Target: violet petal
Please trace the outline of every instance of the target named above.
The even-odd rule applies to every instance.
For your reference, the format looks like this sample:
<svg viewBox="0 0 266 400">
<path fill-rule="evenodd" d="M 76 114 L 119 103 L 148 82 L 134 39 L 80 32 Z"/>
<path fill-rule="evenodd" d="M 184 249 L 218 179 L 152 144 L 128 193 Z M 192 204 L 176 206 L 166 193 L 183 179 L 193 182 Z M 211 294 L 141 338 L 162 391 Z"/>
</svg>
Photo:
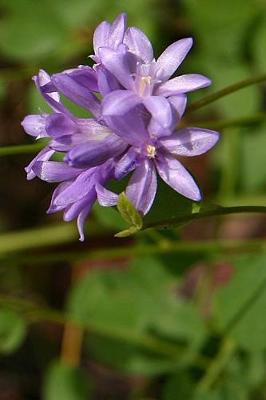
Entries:
<svg viewBox="0 0 266 400">
<path fill-rule="evenodd" d="M 99 183 L 97 183 L 95 187 L 96 188 L 97 198 L 100 205 L 105 207 L 109 207 L 114 206 L 117 204 L 118 196 L 117 194 L 105 188 Z"/>
<path fill-rule="evenodd" d="M 138 104 L 141 103 L 141 98 L 135 94 L 131 91 L 127 90 L 115 90 L 107 95 L 104 99 L 102 103 L 102 113 L 103 117 L 112 115 L 116 115 L 121 116 L 125 114 L 133 108 Z"/>
<path fill-rule="evenodd" d="M 178 155 L 191 157 L 200 155 L 205 153 L 209 150 L 218 142 L 219 138 L 219 133 L 215 131 L 210 130 L 201 128 L 185 128 L 176 131 L 169 137 L 164 138 L 160 141 L 163 146 L 167 149 L 167 151 L 173 154 Z"/>
<path fill-rule="evenodd" d="M 172 109 L 168 101 L 164 97 L 160 96 L 150 96 L 143 99 L 143 102 L 145 106 L 151 114 L 153 118 L 157 120 L 162 127 L 167 129 L 168 128 L 172 125 L 174 116 L 172 110 Z"/>
<path fill-rule="evenodd" d="M 136 165 L 137 154 L 133 148 L 131 147 L 115 164 L 115 170 L 114 175 L 115 173 L 115 178 L 119 180 L 126 176 L 126 175 L 134 169 L 135 169 Z"/>
<path fill-rule="evenodd" d="M 186 38 L 177 41 L 168 47 L 166 49 L 161 55 L 158 59 L 156 64 L 157 76 L 159 80 L 166 81 L 171 76 L 173 75 L 176 70 L 180 65 L 188 53 L 192 46 L 193 42 L 192 38 Z"/>
<path fill-rule="evenodd" d="M 129 90 L 133 88 L 133 79 L 131 75 L 132 74 L 131 67 L 131 62 L 132 58 L 129 53 L 123 54 L 125 53 L 118 53 L 112 49 L 103 47 L 99 49 L 99 54 L 102 62 L 106 69 L 113 74 L 120 83 L 124 87 Z"/>
<path fill-rule="evenodd" d="M 153 203 L 156 194 L 157 186 L 157 182 L 156 171 L 153 162 L 147 159 L 145 159 L 135 170 L 130 180 L 126 190 L 126 194 L 133 204 L 137 210 L 143 213 L 144 215 L 148 213 Z"/>
<path fill-rule="evenodd" d="M 48 182 L 61 182 L 65 180 L 71 179 L 78 175 L 81 171 L 79 169 L 70 167 L 66 164 L 62 162 L 50 161 L 37 161 L 32 168 L 33 172 L 41 179 Z"/>
<path fill-rule="evenodd" d="M 128 47 L 130 51 L 136 55 L 146 63 L 150 63 L 153 59 L 153 49 L 151 43 L 145 34 L 139 29 L 134 27 L 129 27 L 131 28 L 128 28 L 125 34 L 124 42 Z"/>
<path fill-rule="evenodd" d="M 65 158 L 65 160 L 69 165 L 79 167 L 94 167 L 117 155 L 122 153 L 125 149 L 128 144 L 121 140 L 121 138 L 114 134 L 112 134 L 103 140 L 88 140 L 84 143 L 77 146 L 70 150 Z"/>
<path fill-rule="evenodd" d="M 187 74 L 185 75 L 181 75 L 166 82 L 160 85 L 156 92 L 156 94 L 164 96 L 171 96 L 189 92 L 211 85 L 211 80 L 203 75 L 197 74 Z"/>
<path fill-rule="evenodd" d="M 156 166 L 159 174 L 164 181 L 176 191 L 182 195 L 192 200 L 197 201 L 201 201 L 201 194 L 199 189 L 196 183 L 190 173 L 184 168 L 180 162 L 170 155 L 166 155 L 156 160 Z"/>
<path fill-rule="evenodd" d="M 21 123 L 26 133 L 38 139 L 43 137 L 47 137 L 48 135 L 45 128 L 46 122 L 46 120 L 48 116 L 48 114 L 43 114 L 45 115 L 27 115 Z"/>
</svg>

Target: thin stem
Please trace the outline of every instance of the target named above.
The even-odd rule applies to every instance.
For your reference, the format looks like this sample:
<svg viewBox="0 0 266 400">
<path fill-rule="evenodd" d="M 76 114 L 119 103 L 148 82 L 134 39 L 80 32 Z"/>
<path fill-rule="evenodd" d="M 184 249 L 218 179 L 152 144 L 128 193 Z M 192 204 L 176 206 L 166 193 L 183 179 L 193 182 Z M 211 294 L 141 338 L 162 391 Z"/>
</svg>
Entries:
<svg viewBox="0 0 266 400">
<path fill-rule="evenodd" d="M 266 113 L 257 113 L 257 114 L 250 116 L 245 117 L 228 119 L 220 120 L 195 121 L 193 121 L 193 126 L 201 127 L 206 128 L 212 129 L 223 130 L 230 128 L 245 126 L 256 124 L 265 120 L 266 120 Z M 181 127 L 191 126 L 191 122 L 190 124 L 189 121 L 184 121 L 184 123 Z"/>
<path fill-rule="evenodd" d="M 214 253 L 217 255 L 222 254 L 232 254 L 246 252 L 262 252 L 266 251 L 266 239 L 253 239 L 251 240 L 223 240 L 201 241 L 190 241 L 186 242 L 180 241 L 170 241 L 153 244 L 145 244 L 129 247 L 121 246 L 113 248 L 109 248 L 96 250 L 68 252 L 66 251 L 61 253 L 57 251 L 47 255 L 48 254 L 37 253 L 36 255 L 26 254 L 12 255 L 6 257 L 10 265 L 14 265 L 33 264 L 37 265 L 48 264 L 51 262 L 60 262 L 65 261 L 69 262 L 87 260 L 103 260 L 125 258 L 138 257 L 150 255 L 173 253 L 195 253 L 199 254 Z"/>
<path fill-rule="evenodd" d="M 206 96 L 199 100 L 191 104 L 188 108 L 187 113 L 189 113 L 199 109 L 206 105 L 211 103 L 223 97 L 231 94 L 237 91 L 246 87 L 266 81 L 266 74 L 262 74 L 264 75 L 261 75 L 246 79 L 233 84 L 226 87 L 216 92 Z"/>
<path fill-rule="evenodd" d="M 42 150 L 45 145 L 43 142 L 38 142 L 38 143 L 23 145 L 18 145 L 6 146 L 0 147 L 0 156 L 5 156 L 23 154 L 29 154 L 37 152 L 41 150 Z"/>
<path fill-rule="evenodd" d="M 200 381 L 195 391 L 202 392 L 207 392 L 215 382 L 231 358 L 234 351 L 236 347 L 235 343 L 230 339 L 226 338 L 223 342 L 217 355 L 213 361 L 207 369 L 203 377 Z"/>
<path fill-rule="evenodd" d="M 32 249 L 40 247 L 58 245 L 56 244 L 68 243 L 77 239 L 77 232 L 74 224 L 63 224 L 21 231 L 7 233 L 0 235 L 0 255 L 11 253 L 18 251 Z M 242 213 L 266 213 L 266 207 L 262 206 L 241 206 L 237 207 L 218 207 L 214 209 L 208 210 L 193 214 L 186 215 L 151 223 L 145 224 L 144 229 L 153 228 L 167 228 L 186 223 L 199 219 L 214 216 Z M 99 231 L 99 227 L 90 223 L 89 228 L 95 234 Z M 104 250 L 100 250 L 100 254 L 104 257 Z M 164 244 L 164 249 L 169 250 L 167 244 Z M 117 252 L 116 247 L 113 250 L 115 255 Z M 133 252 L 135 251 L 133 247 Z"/>
<path fill-rule="evenodd" d="M 27 230 L 23 230 L 18 232 L 12 232 L 0 235 L 0 253 L 6 253 L 21 250 L 36 248 L 40 246 L 48 246 L 52 245 L 70 242 L 77 238 L 77 233 L 74 224 L 70 224 L 58 225 L 59 224 L 45 227 Z"/>
<path fill-rule="evenodd" d="M 266 213 L 266 206 L 236 206 L 234 207 L 219 207 L 201 212 L 163 220 L 161 221 L 145 224 L 143 229 L 154 228 L 162 229 L 171 227 L 190 222 L 196 220 L 208 217 L 215 216 L 219 216 L 232 214 L 253 213 Z"/>
</svg>

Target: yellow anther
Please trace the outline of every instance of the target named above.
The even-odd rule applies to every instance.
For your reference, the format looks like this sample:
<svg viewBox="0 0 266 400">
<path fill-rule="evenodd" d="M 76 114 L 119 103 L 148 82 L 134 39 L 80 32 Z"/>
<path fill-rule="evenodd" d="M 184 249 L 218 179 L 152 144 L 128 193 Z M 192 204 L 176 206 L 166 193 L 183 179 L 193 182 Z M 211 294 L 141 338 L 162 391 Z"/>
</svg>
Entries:
<svg viewBox="0 0 266 400">
<path fill-rule="evenodd" d="M 156 149 L 155 146 L 151 145 L 147 145 L 146 150 L 148 158 L 155 158 L 156 153 Z"/>
</svg>

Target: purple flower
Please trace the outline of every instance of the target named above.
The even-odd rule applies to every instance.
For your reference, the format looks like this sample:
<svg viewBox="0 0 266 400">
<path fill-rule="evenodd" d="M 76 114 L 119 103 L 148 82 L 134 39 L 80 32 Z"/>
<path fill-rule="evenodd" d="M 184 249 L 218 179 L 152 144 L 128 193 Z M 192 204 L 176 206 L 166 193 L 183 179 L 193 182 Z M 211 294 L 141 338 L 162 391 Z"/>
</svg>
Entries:
<svg viewBox="0 0 266 400">
<path fill-rule="evenodd" d="M 96 27 L 93 37 L 93 46 L 95 55 L 90 57 L 97 63 L 101 63 L 101 59 L 99 56 L 99 48 L 104 47 L 109 48 L 114 50 L 118 50 L 123 41 L 126 29 L 127 17 L 125 13 L 121 13 L 115 20 L 111 25 L 108 21 L 104 21 Z"/>
<path fill-rule="evenodd" d="M 134 27 L 126 28 L 126 14 L 120 14 L 112 24 L 105 21 L 98 26 L 94 34 L 93 41 L 95 55 L 90 57 L 97 63 L 92 67 L 82 66 L 49 76 L 43 69 L 34 79 L 37 88 L 51 109 L 51 113 L 44 113 L 26 116 L 22 123 L 25 132 L 37 139 L 44 138 L 48 143 L 26 168 L 27 178 L 32 179 L 36 176 L 45 181 L 59 184 L 53 194 L 48 213 L 63 211 L 65 221 L 77 219 L 80 239 L 84 240 L 84 222 L 96 200 L 103 206 L 115 206 L 119 196 L 105 188 L 110 179 L 121 179 L 133 171 L 125 193 L 142 215 L 148 212 L 155 198 L 157 185 L 157 173 L 170 186 L 185 197 L 195 201 L 201 201 L 201 193 L 193 178 L 176 157 L 183 156 L 196 156 L 204 153 L 214 146 L 218 140 L 219 134 L 213 131 L 197 128 L 176 129 L 176 124 L 182 117 L 185 110 L 188 92 L 208 86 L 210 82 L 209 78 L 196 74 L 183 75 L 169 80 L 188 53 L 192 45 L 192 38 L 182 39 L 169 46 L 156 61 L 154 57 L 151 43 L 143 32 Z M 88 118 L 77 118 L 62 102 L 60 94 L 88 111 Z M 59 152 L 63 161 L 54 161 L 52 157 Z"/>
<path fill-rule="evenodd" d="M 114 90 L 105 97 L 103 105 L 103 115 L 123 115 L 138 104 L 143 104 L 157 122 L 165 129 L 171 128 L 182 116 L 186 103 L 186 93 L 195 90 L 209 86 L 212 82 L 203 75 L 195 74 L 182 75 L 169 80 L 186 56 L 190 49 L 193 43 L 191 38 L 182 39 L 174 43 L 167 48 L 155 62 L 152 45 L 144 33 L 136 28 L 127 28 L 123 42 L 125 46 L 122 51 L 117 51 L 108 47 L 100 47 L 98 51 L 101 61 L 105 68 L 115 77 L 122 87 L 121 89 Z"/>
<path fill-rule="evenodd" d="M 142 111 L 139 106 L 124 116 L 111 116 L 105 117 L 115 133 L 130 144 L 128 151 L 123 156 L 116 164 L 114 173 L 116 178 L 119 179 L 134 170 L 126 190 L 126 195 L 132 202 L 136 209 L 145 215 L 150 209 L 152 205 L 156 194 L 157 184 L 157 172 L 164 181 L 176 191 L 186 197 L 197 202 L 201 200 L 201 193 L 191 174 L 185 169 L 177 158 L 179 156 L 185 156 L 190 157 L 200 155 L 205 153 L 215 145 L 219 139 L 218 132 L 206 129 L 198 128 L 188 128 L 178 129 L 168 136 L 160 136 L 154 135 L 149 125 L 145 126 L 144 120 L 142 116 Z"/>
<path fill-rule="evenodd" d="M 47 212 L 52 213 L 60 211 L 64 211 L 64 221 L 70 221 L 76 218 L 81 241 L 84 241 L 84 222 L 97 198 L 102 205 L 107 206 L 113 206 L 117 200 L 117 196 L 107 190 L 102 186 L 112 177 L 113 169 L 113 162 L 110 160 L 100 166 L 88 169 L 80 169 L 71 167 L 64 162 L 46 161 L 36 161 L 33 167 L 34 173 L 41 179 L 48 182 L 55 182 L 60 183 L 53 193 L 50 206 Z"/>
</svg>

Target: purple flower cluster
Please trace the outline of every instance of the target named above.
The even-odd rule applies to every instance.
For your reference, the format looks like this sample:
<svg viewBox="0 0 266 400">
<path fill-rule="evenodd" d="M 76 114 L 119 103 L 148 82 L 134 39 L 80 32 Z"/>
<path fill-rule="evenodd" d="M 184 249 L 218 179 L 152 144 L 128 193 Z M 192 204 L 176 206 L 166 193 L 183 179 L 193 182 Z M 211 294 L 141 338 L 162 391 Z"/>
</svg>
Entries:
<svg viewBox="0 0 266 400">
<path fill-rule="evenodd" d="M 50 138 L 49 143 L 32 161 L 26 168 L 27 176 L 29 180 L 37 176 L 45 181 L 60 183 L 54 191 L 48 213 L 64 211 L 64 220 L 69 221 L 77 218 L 80 239 L 84 240 L 83 225 L 96 199 L 103 206 L 115 206 L 119 196 L 106 188 L 107 182 L 113 179 L 119 180 L 133 171 L 125 191 L 126 195 L 140 213 L 144 215 L 150 210 L 156 194 L 157 182 L 157 173 L 170 186 L 179 193 L 194 201 L 201 201 L 201 193 L 193 178 L 178 160 L 178 156 L 196 156 L 206 152 L 215 145 L 219 138 L 218 132 L 200 128 L 176 128 L 185 111 L 188 92 L 209 86 L 211 82 L 208 78 L 198 74 L 188 74 L 171 78 L 186 56 L 192 45 L 192 38 L 181 39 L 171 45 L 155 60 L 151 43 L 142 31 L 134 27 L 126 28 L 126 14 L 120 14 L 112 24 L 104 21 L 96 28 L 93 39 L 94 53 L 91 57 L 95 63 L 93 67 L 83 66 L 49 76 L 43 69 L 34 79 L 37 88 L 52 110 L 51 114 L 29 115 L 22 121 L 25 132 L 36 138 Z M 68 110 L 60 99 L 61 94 L 91 113 L 94 118 L 77 118 Z M 53 155 L 57 152 L 63 153 L 63 161 L 53 161 Z"/>
</svg>

